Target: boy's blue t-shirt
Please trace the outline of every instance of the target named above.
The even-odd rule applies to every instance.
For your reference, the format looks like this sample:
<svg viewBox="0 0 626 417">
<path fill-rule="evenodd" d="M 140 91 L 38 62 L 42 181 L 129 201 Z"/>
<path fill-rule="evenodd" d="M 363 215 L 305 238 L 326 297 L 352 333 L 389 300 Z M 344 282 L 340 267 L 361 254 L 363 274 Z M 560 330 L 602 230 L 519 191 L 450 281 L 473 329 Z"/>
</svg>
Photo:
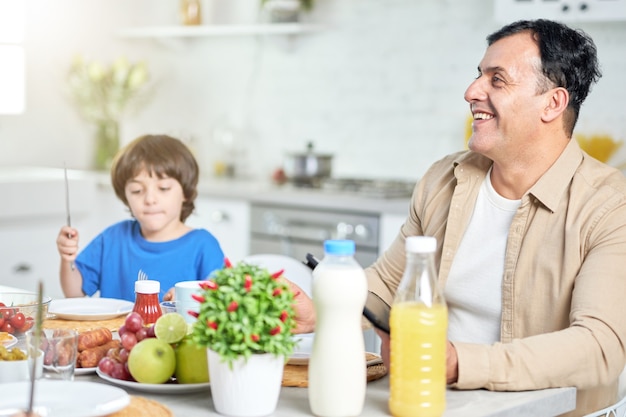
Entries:
<svg viewBox="0 0 626 417">
<path fill-rule="evenodd" d="M 175 240 L 164 242 L 150 242 L 144 239 L 140 232 L 140 224 L 135 220 L 124 220 L 109 227 L 97 236 L 78 256 L 75 263 L 83 278 L 82 291 L 89 296 L 100 290 L 100 297 L 123 299 L 131 301 L 135 300 L 134 286 L 140 270 L 144 272 L 150 280 L 155 280 L 161 282 L 159 300 L 176 282 L 206 279 L 212 272 L 224 266 L 224 254 L 216 238 L 205 229 L 195 229 Z"/>
</svg>

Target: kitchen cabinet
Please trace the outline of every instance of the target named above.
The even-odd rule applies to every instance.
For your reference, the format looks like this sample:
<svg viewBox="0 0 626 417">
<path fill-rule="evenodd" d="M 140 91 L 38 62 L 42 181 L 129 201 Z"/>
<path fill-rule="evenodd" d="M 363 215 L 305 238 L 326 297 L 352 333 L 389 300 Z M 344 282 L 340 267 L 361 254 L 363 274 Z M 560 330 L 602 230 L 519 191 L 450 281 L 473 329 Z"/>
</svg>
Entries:
<svg viewBox="0 0 626 417">
<path fill-rule="evenodd" d="M 189 217 L 186 222 L 189 226 L 199 228 L 205 228 L 217 238 L 225 254 L 232 262 L 236 262 L 242 259 L 249 254 L 250 242 L 250 206 L 248 202 L 244 200 L 221 198 L 217 198 L 200 195 L 195 202 L 195 211 Z"/>
<path fill-rule="evenodd" d="M 626 20 L 626 0 L 496 0 L 494 6 L 494 12 L 496 20 L 503 22 L 509 22 L 521 19 L 530 19 L 543 18 L 564 21 L 621 21 Z"/>
<path fill-rule="evenodd" d="M 59 280 L 59 257 L 55 243 L 56 237 L 63 222 L 62 218 L 55 219 L 49 218 L 38 219 L 28 218 L 29 219 L 7 221 L 6 218 L 0 222 L 0 284 L 36 292 L 39 280 L 43 282 L 45 294 L 54 298 L 62 296 L 62 292 Z"/>
<path fill-rule="evenodd" d="M 74 226 L 79 230 L 80 236 L 79 246 L 82 250 L 88 243 L 106 228 L 118 222 L 132 218 L 129 210 L 117 197 L 111 185 L 108 183 L 109 179 L 107 175 L 106 180 L 100 179 L 96 179 L 95 187 L 96 191 L 90 206 L 90 215 L 81 221 L 75 221 Z"/>
<path fill-rule="evenodd" d="M 0 192 L 6 203 L 0 206 L 0 284 L 35 291 L 40 280 L 43 282 L 45 294 L 54 298 L 63 296 L 59 280 L 59 257 L 56 247 L 56 238 L 62 225 L 66 223 L 63 169 L 32 169 L 1 169 L 0 174 Z M 72 222 L 78 224 L 89 220 L 91 204 L 95 198 L 95 183 L 76 177 L 71 172 L 69 182 L 71 193 Z"/>
</svg>

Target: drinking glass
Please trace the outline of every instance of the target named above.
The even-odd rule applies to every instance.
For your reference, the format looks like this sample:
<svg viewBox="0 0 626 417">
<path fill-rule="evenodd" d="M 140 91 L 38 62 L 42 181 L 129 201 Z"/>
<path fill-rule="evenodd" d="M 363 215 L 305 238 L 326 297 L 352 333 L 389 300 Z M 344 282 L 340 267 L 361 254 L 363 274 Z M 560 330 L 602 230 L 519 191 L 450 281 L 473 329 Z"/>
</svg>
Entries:
<svg viewBox="0 0 626 417">
<path fill-rule="evenodd" d="M 171 313 L 173 312 L 177 312 L 177 302 L 175 301 L 164 301 L 160 303 L 163 314 Z"/>
<path fill-rule="evenodd" d="M 43 366 L 43 378 L 57 380 L 73 380 L 77 355 L 78 341 L 78 331 L 70 329 L 42 329 L 39 347 L 44 353 Z M 29 331 L 27 334 L 27 343 L 30 352 L 34 348 L 35 340 L 33 332 Z"/>
</svg>

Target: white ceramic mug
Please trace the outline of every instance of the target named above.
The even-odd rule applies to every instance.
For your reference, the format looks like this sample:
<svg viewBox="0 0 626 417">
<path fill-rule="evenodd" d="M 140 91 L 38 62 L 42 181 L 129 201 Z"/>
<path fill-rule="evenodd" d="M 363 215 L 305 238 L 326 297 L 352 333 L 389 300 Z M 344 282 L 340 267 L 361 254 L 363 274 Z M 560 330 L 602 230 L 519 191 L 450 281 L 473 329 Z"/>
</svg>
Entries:
<svg viewBox="0 0 626 417">
<path fill-rule="evenodd" d="M 196 281 L 182 281 L 175 284 L 175 291 L 176 309 L 185 319 L 188 323 L 192 323 L 196 321 L 196 317 L 187 313 L 191 311 L 199 312 L 199 302 L 192 298 L 192 294 L 199 294 L 202 290 L 200 286 L 201 281 L 194 280 Z"/>
</svg>

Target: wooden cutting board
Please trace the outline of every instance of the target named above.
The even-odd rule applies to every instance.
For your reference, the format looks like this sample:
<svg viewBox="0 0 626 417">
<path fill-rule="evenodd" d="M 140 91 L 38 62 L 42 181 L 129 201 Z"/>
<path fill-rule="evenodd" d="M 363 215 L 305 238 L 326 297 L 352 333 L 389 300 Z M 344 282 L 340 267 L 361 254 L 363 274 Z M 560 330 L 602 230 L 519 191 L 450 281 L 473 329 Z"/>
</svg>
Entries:
<svg viewBox="0 0 626 417">
<path fill-rule="evenodd" d="M 124 323 L 127 316 L 123 315 L 109 320 L 89 321 L 79 321 L 60 319 L 46 319 L 43 323 L 43 328 L 50 329 L 57 329 L 61 328 L 66 329 L 74 329 L 80 332 L 82 332 L 93 329 L 103 327 L 107 328 L 113 332 L 118 330 Z"/>
<path fill-rule="evenodd" d="M 123 409 L 115 413 L 109 415 L 108 417 L 174 417 L 173 412 L 167 407 L 159 402 L 138 396 L 131 396 L 131 401 L 129 405 Z"/>
<path fill-rule="evenodd" d="M 291 387 L 308 387 L 308 365 L 292 365 L 286 364 L 284 370 L 283 375 L 282 386 Z M 367 382 L 381 378 L 387 374 L 387 368 L 381 363 L 376 363 L 367 366 Z M 372 361 L 376 359 L 380 359 L 381 356 L 370 353 L 366 353 L 365 362 Z"/>
</svg>

